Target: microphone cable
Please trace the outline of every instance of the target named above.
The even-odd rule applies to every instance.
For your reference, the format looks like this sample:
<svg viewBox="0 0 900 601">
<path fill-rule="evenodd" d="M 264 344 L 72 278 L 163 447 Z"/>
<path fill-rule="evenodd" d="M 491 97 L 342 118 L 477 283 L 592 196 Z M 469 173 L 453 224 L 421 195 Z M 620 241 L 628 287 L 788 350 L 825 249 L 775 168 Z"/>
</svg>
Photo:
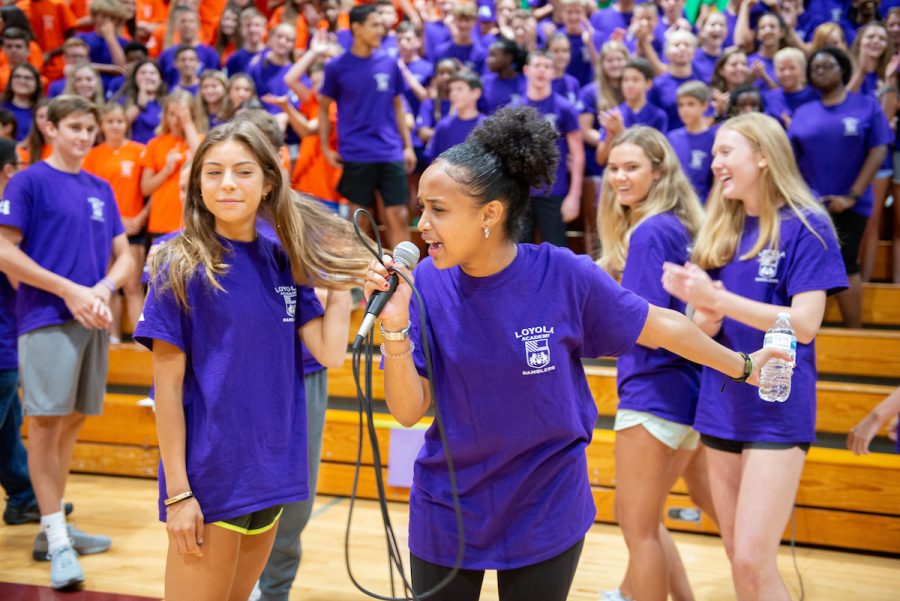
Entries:
<svg viewBox="0 0 900 601">
<path fill-rule="evenodd" d="M 398 544 L 389 513 L 383 479 L 383 467 L 374 420 L 372 391 L 374 348 L 374 329 L 367 333 L 364 343 L 352 351 L 352 367 L 359 409 L 357 456 L 351 493 L 344 541 L 345 563 L 350 580 L 359 591 L 370 597 L 384 601 L 416 601 L 428 599 L 446 587 L 457 575 L 461 567 L 465 548 L 464 529 L 456 475 L 434 386 L 433 364 L 427 331 L 428 319 L 424 301 L 419 291 L 407 275 L 398 269 L 393 271 L 410 286 L 417 300 L 420 341 L 425 357 L 425 365 L 434 413 L 434 421 L 438 431 L 447 468 L 456 523 L 458 540 L 457 555 L 453 568 L 442 580 L 430 589 L 421 593 L 414 593 L 411 582 L 406 576 L 402 554 Z M 371 447 L 379 508 L 381 513 L 387 547 L 391 588 L 391 596 L 380 595 L 365 588 L 353 574 L 350 557 L 350 542 L 351 526 L 362 464 L 363 440 L 363 414 L 367 419 L 367 432 Z M 378 262 L 382 262 L 384 253 L 378 228 L 372 215 L 363 209 L 357 209 L 353 215 L 353 224 L 357 238 Z M 370 244 L 359 223 L 360 216 L 365 216 L 374 233 L 375 248 Z M 395 568 L 399 574 L 404 596 L 396 597 L 394 574 Z M 364 358 L 365 362 L 363 376 L 365 383 L 361 386 L 361 363 Z"/>
</svg>

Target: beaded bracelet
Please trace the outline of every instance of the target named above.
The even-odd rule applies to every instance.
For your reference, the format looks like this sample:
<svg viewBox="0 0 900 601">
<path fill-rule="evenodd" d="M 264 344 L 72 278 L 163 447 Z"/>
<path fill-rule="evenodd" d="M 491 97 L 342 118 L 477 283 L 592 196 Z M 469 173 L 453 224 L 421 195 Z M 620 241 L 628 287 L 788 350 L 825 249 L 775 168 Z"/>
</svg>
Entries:
<svg viewBox="0 0 900 601">
<path fill-rule="evenodd" d="M 415 343 L 411 341 L 408 349 L 402 353 L 396 354 L 388 354 L 385 349 L 385 345 L 383 342 L 380 346 L 381 355 L 385 359 L 402 359 L 411 356 L 415 349 Z"/>
</svg>

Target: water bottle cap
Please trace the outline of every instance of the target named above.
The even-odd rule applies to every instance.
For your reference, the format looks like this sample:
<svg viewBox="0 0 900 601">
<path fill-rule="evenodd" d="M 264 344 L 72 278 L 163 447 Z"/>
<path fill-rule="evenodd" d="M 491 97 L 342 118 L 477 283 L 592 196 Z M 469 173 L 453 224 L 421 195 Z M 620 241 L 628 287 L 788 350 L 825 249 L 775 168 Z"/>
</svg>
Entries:
<svg viewBox="0 0 900 601">
<path fill-rule="evenodd" d="M 789 321 L 790 319 L 790 314 L 786 312 L 780 312 L 777 314 L 777 318 L 781 319 L 782 318 Z"/>
</svg>

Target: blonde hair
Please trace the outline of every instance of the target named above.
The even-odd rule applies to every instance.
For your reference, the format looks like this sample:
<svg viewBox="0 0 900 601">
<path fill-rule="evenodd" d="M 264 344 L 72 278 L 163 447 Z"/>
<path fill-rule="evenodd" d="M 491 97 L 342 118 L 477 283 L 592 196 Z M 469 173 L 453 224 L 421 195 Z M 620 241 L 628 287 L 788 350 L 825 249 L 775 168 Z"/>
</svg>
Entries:
<svg viewBox="0 0 900 601">
<path fill-rule="evenodd" d="M 846 52 L 846 37 L 840 25 L 834 22 L 830 22 L 823 23 L 815 28 L 808 55 L 810 56 L 820 49 L 828 45 L 828 38 L 835 32 L 841 35 L 842 46 L 837 46 Z"/>
<path fill-rule="evenodd" d="M 115 20 L 119 20 L 123 21 L 128 18 L 125 8 L 119 0 L 91 0 L 89 4 L 89 14 L 93 16 L 97 15 L 106 16 Z"/>
<path fill-rule="evenodd" d="M 615 277 L 621 276 L 627 257 L 630 237 L 635 229 L 647 218 L 669 212 L 673 213 L 685 227 L 692 238 L 700 229 L 703 219 L 703 211 L 693 188 L 687 179 L 675 152 L 664 135 L 653 127 L 635 126 L 622 131 L 612 142 L 610 150 L 625 144 L 632 144 L 640 148 L 650 163 L 653 172 L 659 176 L 651 185 L 644 201 L 630 207 L 621 205 L 612 183 L 609 168 L 605 173 L 602 182 L 598 220 L 602 253 L 598 262 L 603 269 Z"/>
<path fill-rule="evenodd" d="M 294 192 L 281 166 L 278 154 L 258 127 L 247 121 L 224 124 L 211 131 L 198 148 L 192 162 L 184 203 L 184 232 L 162 246 L 151 263 L 151 276 L 155 282 L 165 269 L 169 277 L 159 285 L 157 293 L 170 289 L 179 305 L 188 312 L 187 286 L 194 274 L 200 271 L 211 286 L 220 291 L 224 290 L 217 279 L 228 271 L 223 257 L 229 251 L 215 233 L 215 217 L 206 207 L 201 196 L 201 181 L 204 158 L 213 147 L 228 141 L 235 141 L 245 146 L 258 162 L 270 191 L 261 198 L 258 216 L 273 225 L 289 262 L 293 278 L 298 284 L 319 285 L 331 288 L 347 288 L 362 284 L 370 258 L 355 237 L 352 224 L 333 213 L 317 201 Z"/>
<path fill-rule="evenodd" d="M 849 53 L 851 57 L 858 66 L 860 62 L 861 41 L 866 32 L 873 27 L 879 28 L 884 32 L 886 40 L 886 45 L 884 50 L 878 60 L 875 70 L 876 75 L 880 81 L 884 81 L 893 74 L 886 72 L 888 64 L 895 51 L 892 39 L 884 23 L 877 21 L 872 21 L 862 26 L 858 31 Z"/>
<path fill-rule="evenodd" d="M 92 67 L 90 63 L 82 63 L 73 69 L 70 74 L 66 77 L 66 81 L 63 93 L 77 95 L 74 87 L 76 74 L 81 71 L 88 70 L 93 76 L 96 84 L 93 96 L 87 99 L 99 106 L 105 103 L 103 82 L 97 71 Z"/>
<path fill-rule="evenodd" d="M 596 71 L 597 75 L 596 80 L 596 84 L 598 88 L 597 99 L 597 112 L 608 110 L 621 104 L 624 100 L 621 91 L 621 82 L 617 85 L 610 80 L 603 68 L 603 61 L 609 54 L 616 53 L 622 54 L 626 63 L 630 58 L 630 54 L 627 48 L 622 42 L 616 41 L 609 41 L 603 44 L 598 60 Z"/>
<path fill-rule="evenodd" d="M 782 126 L 776 119 L 761 113 L 748 113 L 725 121 L 718 131 L 732 130 L 744 137 L 754 149 L 762 154 L 766 164 L 758 176 L 759 196 L 759 236 L 753 247 L 739 258 L 745 260 L 756 256 L 766 248 L 777 250 L 780 244 L 781 205 L 788 207 L 803 224 L 825 245 L 825 241 L 809 222 L 808 216 L 817 215 L 833 229 L 829 216 L 820 203 L 815 200 L 799 172 L 790 143 Z M 707 202 L 707 218 L 695 241 L 692 260 L 705 270 L 723 267 L 734 258 L 743 230 L 745 219 L 745 211 L 741 200 L 725 198 L 720 183 L 716 181 Z"/>
<path fill-rule="evenodd" d="M 166 115 L 166 110 L 170 104 L 180 104 L 188 108 L 192 119 L 198 132 L 205 133 L 208 129 L 208 119 L 200 119 L 199 110 L 193 95 L 189 91 L 178 89 L 166 95 L 165 102 L 162 107 L 162 114 L 158 131 L 159 135 L 171 133 Z"/>
<path fill-rule="evenodd" d="M 229 84 L 229 80 L 222 71 L 207 69 L 202 72 L 199 78 L 199 85 L 201 89 L 205 79 L 214 79 L 222 85 L 224 92 L 218 113 L 215 116 L 222 120 L 222 114 L 227 102 Z M 197 94 L 194 98 L 199 119 L 208 124 L 210 115 L 208 108 L 199 89 Z"/>
</svg>

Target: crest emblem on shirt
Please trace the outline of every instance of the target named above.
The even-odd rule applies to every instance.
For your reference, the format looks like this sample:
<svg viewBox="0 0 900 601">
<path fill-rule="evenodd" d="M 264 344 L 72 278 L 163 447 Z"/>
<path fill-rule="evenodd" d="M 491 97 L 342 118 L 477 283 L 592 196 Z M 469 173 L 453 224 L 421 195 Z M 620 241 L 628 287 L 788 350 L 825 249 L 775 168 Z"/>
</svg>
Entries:
<svg viewBox="0 0 900 601">
<path fill-rule="evenodd" d="M 5 199 L 0 201 L 0 214 L 5 215 L 9 215 L 11 210 L 10 205 L 10 201 Z"/>
<path fill-rule="evenodd" d="M 859 123 L 858 119 L 851 117 L 846 117 L 842 119 L 844 127 L 844 136 L 854 136 L 859 135 L 858 127 Z"/>
<path fill-rule="evenodd" d="M 389 87 L 390 75 L 386 73 L 375 73 L 374 76 L 376 83 L 376 90 L 380 92 L 388 91 Z"/>
<path fill-rule="evenodd" d="M 765 249 L 759 253 L 758 260 L 759 264 L 758 271 L 758 275 L 754 281 L 768 283 L 778 283 L 777 274 L 780 259 L 784 257 L 786 253 L 771 249 Z"/>
<path fill-rule="evenodd" d="M 285 306 L 286 317 L 283 317 L 282 322 L 295 322 L 297 292 L 295 286 L 280 286 L 275 288 L 276 293 L 282 296 Z"/>
<path fill-rule="evenodd" d="M 545 120 L 549 123 L 555 127 L 556 127 L 556 124 L 557 118 L 556 114 L 550 113 L 544 115 Z"/>
<path fill-rule="evenodd" d="M 134 162 L 129 160 L 123 160 L 121 163 L 121 176 L 125 178 L 131 177 L 133 172 Z"/>
<path fill-rule="evenodd" d="M 697 149 L 691 151 L 690 160 L 690 168 L 699 170 L 703 168 L 703 162 L 707 156 L 706 152 L 702 150 L 695 150 Z"/>
<path fill-rule="evenodd" d="M 87 201 L 91 206 L 91 219 L 95 221 L 101 222 L 105 222 L 104 214 L 104 210 L 105 202 L 99 198 L 93 197 L 88 197 Z"/>
<path fill-rule="evenodd" d="M 532 375 L 553 371 L 557 368 L 551 364 L 551 355 L 549 343 L 550 338 L 555 332 L 554 327 L 542 326 L 521 329 L 515 333 L 515 337 L 523 342 L 525 350 L 526 369 L 522 371 L 522 375 Z"/>
</svg>

